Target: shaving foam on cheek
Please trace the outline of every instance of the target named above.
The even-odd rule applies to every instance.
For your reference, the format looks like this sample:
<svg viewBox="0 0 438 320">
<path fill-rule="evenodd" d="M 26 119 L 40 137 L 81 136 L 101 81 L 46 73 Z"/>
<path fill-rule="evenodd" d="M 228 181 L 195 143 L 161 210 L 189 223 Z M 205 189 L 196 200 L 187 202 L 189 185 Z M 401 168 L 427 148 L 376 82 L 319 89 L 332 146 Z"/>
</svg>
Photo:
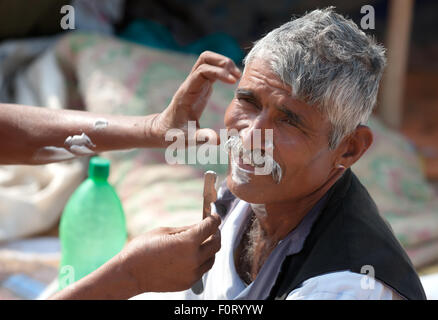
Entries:
<svg viewBox="0 0 438 320">
<path fill-rule="evenodd" d="M 231 152 L 231 172 L 233 181 L 240 184 L 245 184 L 250 182 L 251 178 L 250 176 L 251 172 L 245 170 L 239 167 L 236 162 L 234 155 Z"/>
<path fill-rule="evenodd" d="M 236 160 L 239 158 L 239 154 L 240 138 L 236 135 L 231 135 L 225 144 L 226 149 L 230 156 L 231 174 L 233 181 L 239 184 L 245 184 L 250 182 L 251 178 L 250 176 L 251 172 L 248 171 L 239 167 Z"/>
</svg>

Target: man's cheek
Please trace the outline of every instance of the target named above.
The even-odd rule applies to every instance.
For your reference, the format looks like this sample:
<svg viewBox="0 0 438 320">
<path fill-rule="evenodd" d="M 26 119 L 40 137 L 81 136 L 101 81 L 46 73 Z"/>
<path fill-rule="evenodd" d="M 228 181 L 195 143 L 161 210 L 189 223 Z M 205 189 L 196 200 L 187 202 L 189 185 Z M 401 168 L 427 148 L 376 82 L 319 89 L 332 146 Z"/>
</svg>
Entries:
<svg viewBox="0 0 438 320">
<path fill-rule="evenodd" d="M 238 119 L 240 118 L 241 114 L 233 101 L 232 101 L 226 110 L 224 117 L 224 122 L 226 127 L 231 126 L 233 126 Z"/>
<path fill-rule="evenodd" d="M 325 183 L 329 174 L 330 169 L 328 168 L 326 163 L 320 159 L 316 160 L 317 159 L 309 159 L 301 168 L 299 175 L 299 179 L 297 179 L 301 181 L 302 186 L 309 190 L 309 192 L 313 192 L 312 191 Z"/>
<path fill-rule="evenodd" d="M 225 114 L 224 119 L 224 123 L 227 128 L 231 127 L 240 129 L 247 126 L 250 126 L 252 119 L 253 121 L 254 115 L 250 111 L 238 105 L 236 105 L 232 103 L 228 108 Z"/>
</svg>

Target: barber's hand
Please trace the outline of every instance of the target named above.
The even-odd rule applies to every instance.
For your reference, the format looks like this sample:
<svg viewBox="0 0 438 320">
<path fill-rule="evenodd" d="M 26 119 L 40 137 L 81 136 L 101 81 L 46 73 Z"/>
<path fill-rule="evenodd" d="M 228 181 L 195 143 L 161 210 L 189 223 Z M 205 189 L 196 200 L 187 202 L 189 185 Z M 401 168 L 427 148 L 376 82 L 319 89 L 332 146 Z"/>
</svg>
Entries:
<svg viewBox="0 0 438 320">
<path fill-rule="evenodd" d="M 231 59 L 219 54 L 205 50 L 199 57 L 185 81 L 181 85 L 177 91 L 168 107 L 161 113 L 156 116 L 153 122 L 152 129 L 155 136 L 162 137 L 163 144 L 166 132 L 170 129 L 175 128 L 182 129 L 187 140 L 187 125 L 188 121 L 196 121 L 196 136 L 190 138 L 201 140 L 201 141 L 215 139 L 219 145 L 218 136 L 214 130 L 210 129 L 200 129 L 199 120 L 204 109 L 212 92 L 212 86 L 215 81 L 219 80 L 226 83 L 235 84 L 242 74 Z"/>
<path fill-rule="evenodd" d="M 121 260 L 120 264 L 125 270 L 137 283 L 140 292 L 153 292 L 180 291 L 190 288 L 207 271 L 211 268 L 214 262 L 215 254 L 220 248 L 220 233 L 218 228 L 220 224 L 220 217 L 215 214 L 190 227 L 168 228 L 158 228 L 136 238 L 129 243 L 119 254 Z"/>
</svg>

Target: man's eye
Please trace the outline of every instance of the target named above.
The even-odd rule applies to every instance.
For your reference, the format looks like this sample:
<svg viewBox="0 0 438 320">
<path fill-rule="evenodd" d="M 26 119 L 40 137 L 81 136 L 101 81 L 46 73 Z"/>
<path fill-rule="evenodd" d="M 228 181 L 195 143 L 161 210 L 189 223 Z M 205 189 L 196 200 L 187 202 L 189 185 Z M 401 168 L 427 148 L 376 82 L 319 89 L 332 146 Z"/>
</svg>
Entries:
<svg viewBox="0 0 438 320">
<path fill-rule="evenodd" d="M 292 126 L 296 126 L 296 122 L 291 119 L 287 118 L 283 119 L 282 121 L 288 125 Z"/>
<path fill-rule="evenodd" d="M 237 96 L 237 100 L 241 102 L 247 103 L 251 103 L 249 99 L 248 98 L 238 97 Z"/>
<path fill-rule="evenodd" d="M 260 109 L 260 107 L 255 103 L 251 99 L 242 97 L 237 97 L 238 101 L 245 104 L 249 104 L 254 107 L 258 109 Z"/>
</svg>

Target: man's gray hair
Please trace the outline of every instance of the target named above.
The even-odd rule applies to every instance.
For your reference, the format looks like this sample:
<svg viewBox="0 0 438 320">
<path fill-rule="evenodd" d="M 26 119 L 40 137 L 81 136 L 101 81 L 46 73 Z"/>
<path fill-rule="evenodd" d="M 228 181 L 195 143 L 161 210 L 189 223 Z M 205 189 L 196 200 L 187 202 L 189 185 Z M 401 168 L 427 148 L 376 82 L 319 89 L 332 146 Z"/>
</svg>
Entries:
<svg viewBox="0 0 438 320">
<path fill-rule="evenodd" d="M 342 138 L 354 131 L 359 124 L 365 124 L 371 114 L 376 102 L 379 84 L 386 61 L 385 54 L 385 49 L 359 29 L 355 23 L 334 12 L 332 7 L 315 10 L 299 18 L 286 23 L 269 33 L 255 44 L 243 61 L 246 66 L 256 57 L 268 60 L 273 72 L 279 76 L 283 82 L 291 86 L 294 97 L 311 105 L 317 106 L 320 111 L 327 114 L 332 126 L 329 138 L 329 144 L 332 149 L 336 148 Z"/>
</svg>

